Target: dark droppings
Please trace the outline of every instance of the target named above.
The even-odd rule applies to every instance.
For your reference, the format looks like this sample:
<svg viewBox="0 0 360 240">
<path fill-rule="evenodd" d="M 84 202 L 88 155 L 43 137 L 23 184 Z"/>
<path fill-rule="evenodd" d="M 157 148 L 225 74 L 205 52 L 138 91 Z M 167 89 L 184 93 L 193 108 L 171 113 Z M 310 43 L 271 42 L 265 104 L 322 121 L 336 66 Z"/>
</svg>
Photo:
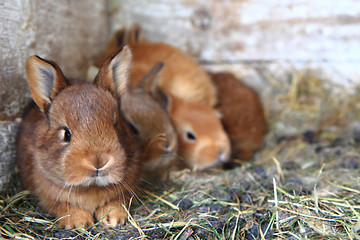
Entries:
<svg viewBox="0 0 360 240">
<path fill-rule="evenodd" d="M 68 239 L 73 239 L 76 235 L 77 234 L 71 231 L 68 231 L 64 230 L 62 231 L 57 232 L 54 234 L 54 238 L 63 239 L 67 240 Z"/>
<path fill-rule="evenodd" d="M 188 198 L 181 198 L 183 199 L 179 199 L 174 202 L 174 205 L 178 206 L 180 209 L 184 211 L 184 210 L 188 210 L 189 209 L 194 205 L 192 201 Z"/>
<path fill-rule="evenodd" d="M 255 178 L 258 180 L 262 180 L 267 178 L 267 175 L 265 169 L 262 167 L 258 166 L 254 168 Z"/>
<path fill-rule="evenodd" d="M 307 130 L 309 131 L 305 131 L 302 136 L 303 139 L 306 143 L 313 144 L 317 142 L 317 134 L 313 131 Z"/>
<path fill-rule="evenodd" d="M 227 208 L 219 204 L 214 204 L 210 205 L 203 205 L 199 206 L 197 210 L 195 211 L 202 213 L 213 213 L 224 214 L 229 211 L 228 210 Z"/>
<path fill-rule="evenodd" d="M 281 164 L 282 169 L 291 170 L 297 170 L 301 168 L 300 164 L 294 161 L 285 161 L 285 162 Z"/>
<path fill-rule="evenodd" d="M 157 228 L 149 230 L 144 230 L 145 235 L 152 239 L 164 239 L 166 235 L 166 231 L 164 229 L 160 228 Z"/>
<path fill-rule="evenodd" d="M 245 239 L 250 240 L 255 240 L 262 239 L 261 236 L 264 235 L 265 239 L 273 239 L 274 236 L 272 231 L 270 229 L 268 224 L 261 225 L 260 228 L 258 224 L 253 224 L 253 225 L 250 229 L 246 230 L 245 235 Z M 260 232 L 261 230 L 261 234 Z"/>
<path fill-rule="evenodd" d="M 254 219 L 258 222 L 260 223 L 263 222 L 269 222 L 270 216 L 271 218 L 271 212 L 269 210 L 263 209 L 257 209 L 253 214 Z"/>
<path fill-rule="evenodd" d="M 340 165 L 339 163 L 340 167 L 348 169 L 358 169 L 360 165 L 360 158 L 355 156 L 346 156 L 344 157 L 343 157 L 341 162 Z"/>
<path fill-rule="evenodd" d="M 319 146 L 317 146 L 314 151 L 315 151 L 316 154 L 320 154 L 324 148 L 325 147 Z"/>
</svg>

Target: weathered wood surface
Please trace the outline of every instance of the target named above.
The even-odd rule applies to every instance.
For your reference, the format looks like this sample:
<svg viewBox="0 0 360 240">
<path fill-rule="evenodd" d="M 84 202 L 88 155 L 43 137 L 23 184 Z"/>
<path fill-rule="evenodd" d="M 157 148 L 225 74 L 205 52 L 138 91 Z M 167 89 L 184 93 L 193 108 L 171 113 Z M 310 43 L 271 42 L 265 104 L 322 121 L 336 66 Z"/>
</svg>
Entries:
<svg viewBox="0 0 360 240">
<path fill-rule="evenodd" d="M 10 180 L 12 175 L 15 171 L 15 159 L 16 155 L 15 150 L 16 133 L 19 127 L 19 122 L 15 121 L 0 121 L 0 191 L 4 189 Z"/>
<path fill-rule="evenodd" d="M 222 1 L 184 0 L 173 1 L 161 0 L 154 1 L 140 0 L 126 1 L 110 0 L 110 5 L 112 9 L 112 31 L 124 26 L 129 26 L 133 23 L 140 23 L 143 27 L 146 37 L 152 41 L 165 41 L 182 49 L 210 67 L 219 63 L 227 63 L 236 72 L 246 78 L 256 78 L 258 82 L 264 81 L 261 70 L 270 71 L 277 75 L 275 65 L 291 71 L 296 67 L 323 68 L 328 75 L 335 81 L 348 85 L 355 83 L 360 83 L 360 25 L 360 2 L 356 0 L 330 1 L 324 0 L 313 1 L 293 0 L 276 1 L 260 0 L 226 0 Z M 265 89 L 259 85 L 258 90 Z"/>
<path fill-rule="evenodd" d="M 25 63 L 27 58 L 31 55 L 37 54 L 42 57 L 55 60 L 59 64 L 66 75 L 73 77 L 84 77 L 90 60 L 92 60 L 102 53 L 108 37 L 108 21 L 105 0 L 99 1 L 88 1 L 84 0 L 70 1 L 37 0 L 31 1 L 20 0 L 14 1 L 0 0 L 0 111 L 0 120 L 11 120 L 18 116 L 22 110 L 25 102 L 29 101 L 30 95 L 25 78 Z"/>
</svg>

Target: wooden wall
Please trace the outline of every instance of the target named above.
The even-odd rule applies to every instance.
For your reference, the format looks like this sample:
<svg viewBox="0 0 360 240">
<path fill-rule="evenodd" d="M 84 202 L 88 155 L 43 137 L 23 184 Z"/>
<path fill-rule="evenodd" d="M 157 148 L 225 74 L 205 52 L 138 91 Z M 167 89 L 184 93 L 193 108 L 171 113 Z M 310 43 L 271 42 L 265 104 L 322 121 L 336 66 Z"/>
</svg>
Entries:
<svg viewBox="0 0 360 240">
<path fill-rule="evenodd" d="M 126 1 L 110 0 L 110 7 L 112 11 L 112 31 L 124 26 L 129 26 L 133 23 L 140 23 L 143 27 L 146 36 L 152 41 L 164 41 L 179 47 L 193 56 L 208 67 L 219 69 L 223 68 L 223 64 L 243 77 L 259 91 L 263 92 L 268 83 L 264 76 L 271 74 L 280 79 L 285 80 L 286 73 L 296 69 L 307 68 L 322 69 L 321 73 L 326 75 L 334 81 L 349 86 L 360 83 L 360 2 L 356 0 L 331 1 L 325 0 L 312 1 L 308 0 L 284 0 L 280 1 L 258 0 L 179 0 L 175 1 L 161 0 L 154 1 L 140 0 Z"/>
</svg>

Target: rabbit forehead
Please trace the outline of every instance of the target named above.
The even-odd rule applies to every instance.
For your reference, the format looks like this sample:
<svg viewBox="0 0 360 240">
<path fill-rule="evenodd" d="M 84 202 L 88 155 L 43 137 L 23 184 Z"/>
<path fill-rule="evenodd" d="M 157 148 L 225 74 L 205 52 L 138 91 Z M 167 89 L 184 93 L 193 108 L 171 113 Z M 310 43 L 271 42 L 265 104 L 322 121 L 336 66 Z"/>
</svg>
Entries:
<svg viewBox="0 0 360 240">
<path fill-rule="evenodd" d="M 98 88 L 92 85 L 80 85 L 70 87 L 61 92 L 53 101 L 49 110 L 49 114 L 50 124 L 61 125 L 71 128 L 77 128 L 84 125 L 88 127 L 100 125 L 103 125 L 110 122 L 114 122 L 118 113 L 117 105 L 116 101 L 109 92 Z"/>
<path fill-rule="evenodd" d="M 222 134 L 223 130 L 220 120 L 217 117 L 215 110 L 207 106 L 193 102 L 188 102 L 190 103 L 185 103 L 180 105 L 172 117 L 176 125 L 182 129 L 186 130 L 190 130 L 198 134 L 201 134 L 205 136 L 217 135 L 220 131 Z"/>
<path fill-rule="evenodd" d="M 165 111 L 150 95 L 140 91 L 135 93 L 126 95 L 122 100 L 121 104 L 121 108 L 128 120 L 129 120 L 135 125 L 139 128 L 144 128 L 143 131 L 150 130 L 161 130 L 164 132 L 171 130 L 172 126 L 169 118 Z"/>
</svg>

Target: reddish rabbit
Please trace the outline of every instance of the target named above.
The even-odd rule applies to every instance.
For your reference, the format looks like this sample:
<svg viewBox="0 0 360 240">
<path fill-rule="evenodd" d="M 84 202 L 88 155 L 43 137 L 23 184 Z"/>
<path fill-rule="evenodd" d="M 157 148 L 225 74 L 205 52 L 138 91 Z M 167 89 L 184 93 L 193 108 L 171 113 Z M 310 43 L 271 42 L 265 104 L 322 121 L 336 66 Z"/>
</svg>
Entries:
<svg viewBox="0 0 360 240">
<path fill-rule="evenodd" d="M 112 53 L 126 44 L 129 46 L 133 54 L 133 61 L 130 74 L 131 86 L 136 86 L 142 78 L 156 63 L 160 61 L 164 63 L 164 67 L 158 81 L 159 87 L 164 91 L 184 100 L 198 102 L 212 107 L 217 103 L 216 89 L 209 76 L 191 57 L 179 49 L 163 42 L 153 43 L 148 42 L 141 36 L 142 32 L 138 25 L 134 25 L 130 30 L 122 29 L 116 32 L 109 41 L 105 54 L 97 63 L 98 68 L 100 66 L 104 58 Z"/>
<path fill-rule="evenodd" d="M 168 116 L 167 112 L 168 96 L 157 87 L 158 76 L 164 65 L 160 61 L 147 73 L 135 87 L 129 87 L 120 95 L 121 101 L 121 109 L 126 119 L 132 127 L 137 136 L 142 152 L 142 175 L 148 180 L 152 180 L 165 172 L 166 169 L 175 158 L 178 147 L 178 141 L 176 132 Z M 96 78 L 94 82 L 105 81 L 106 77 Z"/>
<path fill-rule="evenodd" d="M 222 164 L 228 161 L 231 149 L 229 139 L 222 126 L 216 111 L 212 108 L 196 102 L 183 101 L 171 95 L 171 97 L 169 108 L 169 115 L 177 131 L 179 138 L 179 154 L 184 160 L 187 166 L 195 170 L 202 170 Z"/>
<path fill-rule="evenodd" d="M 236 78 L 235 76 L 229 73 L 213 73 L 211 76 L 218 89 L 219 99 L 219 110 L 223 116 L 221 119 L 225 130 L 228 134 L 230 139 L 232 152 L 231 157 L 235 159 L 245 160 L 249 160 L 262 146 L 267 127 L 262 105 L 260 99 L 255 91 Z"/>
<path fill-rule="evenodd" d="M 56 63 L 33 56 L 28 59 L 26 66 L 26 73 L 33 99 L 38 107 L 32 108 L 26 115 L 23 120 L 17 143 L 18 164 L 24 185 L 39 198 L 39 202 L 42 208 L 58 218 L 58 222 L 61 227 L 70 228 L 86 227 L 92 225 L 96 221 L 111 225 L 124 224 L 127 219 L 127 213 L 125 209 L 128 205 L 130 197 L 134 195 L 134 191 L 138 178 L 138 172 L 137 149 L 134 136 L 119 111 L 118 101 L 107 89 L 116 89 L 121 92 L 126 84 L 129 56 L 129 49 L 125 48 L 107 60 L 101 70 L 112 76 L 111 80 L 100 85 L 80 83 L 72 84 L 66 79 Z"/>
</svg>

